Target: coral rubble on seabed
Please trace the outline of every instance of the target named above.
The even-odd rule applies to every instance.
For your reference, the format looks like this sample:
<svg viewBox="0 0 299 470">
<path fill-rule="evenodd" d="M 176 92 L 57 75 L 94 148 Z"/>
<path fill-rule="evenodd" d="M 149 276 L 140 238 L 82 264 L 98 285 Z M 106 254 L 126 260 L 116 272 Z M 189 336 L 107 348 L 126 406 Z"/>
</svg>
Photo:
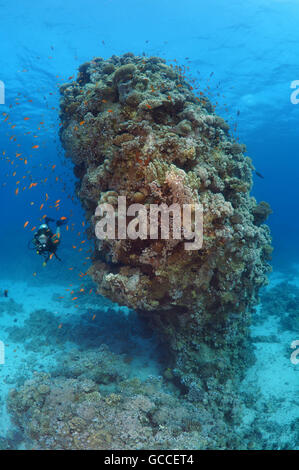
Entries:
<svg viewBox="0 0 299 470">
<path fill-rule="evenodd" d="M 243 422 L 241 426 L 245 436 L 252 435 L 259 443 L 259 448 L 272 449 L 299 449 L 299 400 L 298 396 L 299 372 L 299 365 L 291 362 L 291 355 L 293 351 L 291 345 L 294 340 L 298 340 L 299 286 L 298 272 L 291 268 L 287 276 L 276 272 L 272 275 L 270 284 L 262 291 L 261 302 L 253 318 L 253 324 L 251 329 L 252 345 L 255 351 L 256 361 L 253 367 L 248 370 L 240 390 L 244 398 L 245 409 Z"/>
<path fill-rule="evenodd" d="M 17 426 L 21 429 L 25 427 L 27 436 L 36 448 L 67 449 L 181 449 L 234 448 L 242 445 L 224 423 L 223 417 L 219 413 L 217 417 L 204 401 L 196 405 L 185 399 L 180 398 L 163 384 L 162 378 L 150 377 L 143 382 L 136 378 L 124 378 L 125 365 L 121 357 L 118 358 L 118 373 L 109 387 L 106 383 L 105 373 L 95 359 L 101 360 L 102 353 L 108 356 L 109 350 L 102 348 L 90 357 L 84 352 L 77 360 L 77 373 L 82 367 L 77 379 L 59 375 L 51 378 L 46 375 L 37 375 L 18 390 L 10 391 L 9 409 L 13 414 Z M 70 366 L 75 354 L 68 357 Z M 86 363 L 90 365 L 85 371 Z M 25 415 L 29 421 L 24 422 Z M 90 374 L 94 379 L 87 378 Z"/>
<path fill-rule="evenodd" d="M 159 357 L 145 325 L 137 321 L 133 312 L 127 313 L 97 296 L 81 311 L 76 310 L 68 300 L 57 302 L 61 286 L 46 286 L 35 289 L 31 286 L 14 283 L 15 301 L 2 300 L 0 316 L 0 329 L 7 345 L 7 362 L 1 371 L 1 410 L 9 389 L 8 409 L 13 419 L 14 429 L 10 426 L 6 437 L 1 427 L 0 448 L 57 449 L 290 449 L 299 448 L 298 389 L 295 379 L 299 367 L 291 364 L 289 343 L 294 338 L 294 330 L 281 331 L 280 326 L 273 321 L 289 314 L 285 309 L 299 290 L 290 286 L 287 291 L 284 283 L 270 285 L 262 296 L 263 303 L 253 318 L 252 335 L 258 361 L 248 369 L 239 392 L 239 399 L 227 389 L 222 395 L 195 385 L 184 394 L 176 386 L 170 368 L 156 361 Z M 95 311 L 97 315 L 93 322 L 89 317 Z M 282 298 L 282 303 L 278 306 L 276 298 Z M 63 320 L 65 325 L 60 330 L 58 326 Z M 111 339 L 109 347 L 103 344 Z M 2 425 L 5 418 L 0 412 Z M 113 323 L 113 335 L 109 334 Z"/>
<path fill-rule="evenodd" d="M 95 238 L 94 229 L 97 219 L 94 215 L 98 203 L 107 202 L 116 206 L 117 196 L 126 196 L 128 204 L 139 202 L 147 206 L 152 203 L 202 204 L 204 212 L 204 241 L 202 250 L 185 251 L 183 240 L 95 240 L 96 247 L 94 261 L 90 273 L 102 294 L 121 304 L 136 309 L 167 342 L 171 356 L 171 373 L 187 388 L 213 389 L 214 393 L 224 397 L 231 380 L 237 380 L 252 358 L 248 352 L 248 328 L 252 308 L 257 302 L 259 288 L 265 284 L 271 250 L 269 228 L 263 223 L 271 209 L 265 202 L 260 205 L 249 194 L 252 183 L 252 162 L 244 153 L 245 148 L 230 138 L 228 124 L 215 113 L 209 100 L 203 96 L 196 97 L 179 68 L 168 67 L 159 57 L 138 57 L 128 53 L 120 57 L 113 56 L 107 60 L 97 58 L 80 66 L 77 81 L 61 86 L 61 140 L 67 154 L 75 164 L 74 172 L 78 179 L 77 191 L 91 226 L 90 236 Z"/>
</svg>

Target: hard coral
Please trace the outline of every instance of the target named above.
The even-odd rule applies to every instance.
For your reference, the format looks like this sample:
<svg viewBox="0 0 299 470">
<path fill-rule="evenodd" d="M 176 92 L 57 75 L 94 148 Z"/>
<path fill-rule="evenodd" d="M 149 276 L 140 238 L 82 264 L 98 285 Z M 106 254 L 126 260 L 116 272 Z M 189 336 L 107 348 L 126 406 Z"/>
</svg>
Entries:
<svg viewBox="0 0 299 470">
<path fill-rule="evenodd" d="M 271 240 L 268 227 L 261 224 L 265 212 L 249 194 L 252 183 L 252 163 L 243 153 L 244 147 L 230 139 L 228 124 L 214 113 L 212 105 L 206 97 L 197 98 L 179 69 L 167 66 L 164 60 L 157 57 L 139 57 L 129 53 L 119 57 L 113 56 L 107 60 L 97 58 L 81 66 L 77 80 L 61 87 L 61 140 L 67 154 L 75 163 L 75 174 L 79 177 L 78 194 L 92 228 L 96 222 L 94 215 L 98 203 L 107 200 L 114 204 L 118 196 L 126 196 L 127 203 L 142 202 L 147 208 L 150 203 L 202 203 L 204 212 L 204 242 L 201 250 L 189 251 L 184 250 L 184 241 L 170 240 L 106 240 L 100 243 L 95 239 L 97 249 L 90 273 L 102 294 L 119 303 L 133 308 L 148 318 L 155 329 L 165 336 L 174 355 L 174 369 L 187 386 L 193 375 L 205 377 L 212 375 L 223 381 L 240 370 L 246 361 L 242 354 L 251 307 L 257 302 L 259 288 L 266 283 L 266 275 L 270 268 L 267 262 Z M 203 346 L 210 351 L 202 366 L 202 350 Z"/>
<path fill-rule="evenodd" d="M 216 449 L 240 447 L 241 442 L 231 427 L 233 421 L 235 425 L 239 421 L 240 407 L 238 397 L 233 394 L 230 387 L 227 391 L 227 398 L 222 400 L 220 407 L 209 401 L 209 394 L 199 388 L 197 384 L 192 384 L 189 400 L 175 395 L 165 385 L 160 378 L 149 376 L 146 382 L 134 377 L 124 380 L 122 369 L 124 365 L 123 360 L 105 347 L 98 351 L 93 351 L 93 362 L 89 352 L 83 352 L 77 360 L 75 368 L 82 373 L 74 374 L 73 363 L 74 355 L 66 356 L 65 364 L 52 376 L 42 373 L 37 373 L 20 387 L 11 390 L 8 401 L 8 409 L 14 422 L 23 432 L 26 448 L 64 450 L 79 450 L 178 449 Z M 107 384 L 106 374 L 100 374 L 97 356 L 106 371 L 110 366 L 109 351 L 113 358 L 117 379 L 112 383 Z M 231 421 L 228 425 L 224 420 L 228 408 Z M 87 373 L 83 372 L 87 361 L 89 365 Z"/>
</svg>

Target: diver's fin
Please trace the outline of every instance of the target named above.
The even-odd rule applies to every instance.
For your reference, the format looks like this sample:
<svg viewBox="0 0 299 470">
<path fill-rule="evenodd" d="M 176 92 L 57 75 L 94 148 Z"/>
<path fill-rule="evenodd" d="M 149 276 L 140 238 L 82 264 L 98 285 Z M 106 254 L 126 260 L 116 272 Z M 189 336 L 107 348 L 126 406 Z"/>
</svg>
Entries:
<svg viewBox="0 0 299 470">
<path fill-rule="evenodd" d="M 54 252 L 54 254 L 57 260 L 62 261 L 60 257 Z"/>
</svg>

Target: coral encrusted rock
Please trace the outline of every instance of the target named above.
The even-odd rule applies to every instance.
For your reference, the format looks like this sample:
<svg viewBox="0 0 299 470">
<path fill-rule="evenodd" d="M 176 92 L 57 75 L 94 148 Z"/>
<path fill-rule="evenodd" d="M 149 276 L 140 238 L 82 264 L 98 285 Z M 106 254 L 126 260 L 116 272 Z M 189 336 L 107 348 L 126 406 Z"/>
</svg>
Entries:
<svg viewBox="0 0 299 470">
<path fill-rule="evenodd" d="M 247 341 L 247 331 L 252 307 L 257 303 L 259 290 L 267 281 L 271 241 L 269 228 L 262 223 L 266 217 L 260 215 L 260 207 L 250 194 L 253 168 L 250 158 L 244 155 L 245 146 L 238 143 L 230 136 L 228 123 L 218 116 L 209 100 L 201 92 L 197 96 L 185 77 L 182 68 L 168 66 L 163 59 L 156 57 L 141 57 L 128 53 L 120 57 L 114 56 L 107 60 L 96 58 L 80 66 L 77 80 L 61 86 L 61 140 L 67 155 L 74 162 L 74 173 L 78 179 L 77 192 L 90 224 L 89 234 L 95 241 L 94 260 L 89 272 L 96 283 L 101 294 L 120 304 L 133 308 L 148 318 L 152 325 L 167 341 L 173 358 L 173 372 L 188 386 L 196 376 L 206 383 L 210 376 L 223 381 L 237 374 L 248 360 L 248 354 L 244 352 Z M 139 203 L 148 208 L 150 204 L 201 204 L 203 208 L 203 247 L 198 250 L 185 250 L 184 240 L 144 239 L 98 240 L 95 235 L 95 212 L 99 203 L 109 203 L 117 209 L 118 196 L 125 196 L 128 204 Z"/>
</svg>

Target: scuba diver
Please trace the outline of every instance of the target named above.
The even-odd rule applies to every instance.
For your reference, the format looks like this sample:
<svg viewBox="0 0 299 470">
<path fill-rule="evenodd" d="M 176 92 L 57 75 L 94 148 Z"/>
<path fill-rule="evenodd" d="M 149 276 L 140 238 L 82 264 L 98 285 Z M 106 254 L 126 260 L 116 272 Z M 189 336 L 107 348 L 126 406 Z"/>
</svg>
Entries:
<svg viewBox="0 0 299 470">
<path fill-rule="evenodd" d="M 60 243 L 60 227 L 66 223 L 68 219 L 64 218 L 56 221 L 56 231 L 54 234 L 48 226 L 49 222 L 54 222 L 54 219 L 47 217 L 45 219 L 45 223 L 41 225 L 35 233 L 33 240 L 29 243 L 33 243 L 33 249 L 35 249 L 37 254 L 41 255 L 44 259 L 43 266 L 46 266 L 47 262 L 54 256 L 60 261 L 61 261 L 56 252 Z"/>
</svg>

